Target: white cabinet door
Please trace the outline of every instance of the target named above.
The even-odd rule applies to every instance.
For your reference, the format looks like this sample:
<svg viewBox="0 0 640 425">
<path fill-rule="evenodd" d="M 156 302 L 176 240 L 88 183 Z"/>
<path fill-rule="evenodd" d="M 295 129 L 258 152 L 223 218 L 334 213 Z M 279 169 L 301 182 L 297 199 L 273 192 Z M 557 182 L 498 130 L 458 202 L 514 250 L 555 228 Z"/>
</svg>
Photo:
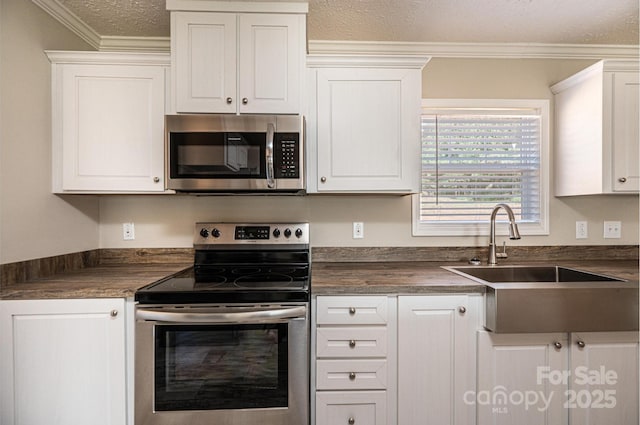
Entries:
<svg viewBox="0 0 640 425">
<path fill-rule="evenodd" d="M 114 61 L 122 59 L 105 54 L 101 64 L 91 64 L 95 56 L 76 53 L 73 58 L 86 63 L 56 63 L 60 58 L 52 58 L 53 66 L 53 189 L 54 193 L 79 192 L 164 192 L 164 122 L 165 100 L 165 73 L 168 67 L 154 64 L 142 65 L 127 64 L 117 65 L 108 63 L 111 57 Z M 130 56 L 127 61 L 135 61 Z"/>
<path fill-rule="evenodd" d="M 301 82 L 306 48 L 306 27 L 304 14 L 228 13 L 202 12 L 172 12 L 172 26 L 173 74 L 177 113 L 254 113 L 297 114 L 300 110 Z"/>
<path fill-rule="evenodd" d="M 0 422 L 4 425 L 35 425 L 46 424 L 69 425 L 124 425 L 126 420 L 125 331 L 125 304 L 123 299 L 97 299 L 93 300 L 60 300 L 0 301 L 0 333 L 2 340 L 0 347 Z"/>
<path fill-rule="evenodd" d="M 435 424 L 466 425 L 474 423 L 474 404 L 464 402 L 466 393 L 473 389 L 473 375 L 474 351 L 471 345 L 476 323 L 473 319 L 468 296 L 464 295 L 452 296 L 400 296 L 398 310 L 398 425 L 422 425 Z"/>
<path fill-rule="evenodd" d="M 316 425 L 387 425 L 386 399 L 386 391 L 342 392 L 319 392 L 316 393 Z"/>
<path fill-rule="evenodd" d="M 420 190 L 420 154 L 421 150 L 420 125 L 421 70 L 416 69 L 352 68 L 326 68 L 317 70 L 316 92 L 317 98 L 317 174 L 309 178 L 317 181 L 318 192 L 389 192 L 414 193 Z"/>
<path fill-rule="evenodd" d="M 640 96 L 640 85 L 637 60 L 602 60 L 551 87 L 555 101 L 555 192 L 556 196 L 567 196 L 601 194 L 620 194 L 637 193 L 640 189 L 639 132 Z"/>
<path fill-rule="evenodd" d="M 236 79 L 237 47 L 237 32 L 236 15 L 227 13 L 187 12 L 175 12 L 171 14 L 173 35 L 173 78 L 175 86 L 176 111 L 197 113 L 206 112 L 235 113 L 238 105 Z"/>
<path fill-rule="evenodd" d="M 385 325 L 388 320 L 388 298 L 385 296 L 319 296 L 317 299 L 317 323 L 321 325 L 375 325 L 373 324 Z"/>
<path fill-rule="evenodd" d="M 615 72 L 613 76 L 613 94 L 611 118 L 613 168 L 612 177 L 613 191 L 618 192 L 628 192 L 637 193 L 640 189 L 639 142 L 640 138 L 639 126 L 640 118 L 640 84 L 638 72 Z"/>
<path fill-rule="evenodd" d="M 568 371 L 567 335 L 563 333 L 559 334 L 497 334 L 485 331 L 478 331 L 478 379 L 475 397 L 469 396 L 464 401 L 476 402 L 478 425 L 566 425 L 568 418 L 564 405 L 566 385 L 562 380 L 556 381 L 557 376 Z"/>
<path fill-rule="evenodd" d="M 609 332 L 605 333 L 571 333 L 571 370 L 573 374 L 569 382 L 568 405 L 571 425 L 596 424 L 635 425 L 639 424 L 638 409 L 639 391 L 638 387 L 639 367 L 639 341 L 637 332 Z"/>
<path fill-rule="evenodd" d="M 304 17 L 299 15 L 255 14 L 242 14 L 239 18 L 239 77 L 240 97 L 239 112 L 244 113 L 260 113 L 291 114 L 300 113 L 301 80 L 304 62 L 305 42 L 306 38 L 304 29 L 305 25 Z"/>
</svg>

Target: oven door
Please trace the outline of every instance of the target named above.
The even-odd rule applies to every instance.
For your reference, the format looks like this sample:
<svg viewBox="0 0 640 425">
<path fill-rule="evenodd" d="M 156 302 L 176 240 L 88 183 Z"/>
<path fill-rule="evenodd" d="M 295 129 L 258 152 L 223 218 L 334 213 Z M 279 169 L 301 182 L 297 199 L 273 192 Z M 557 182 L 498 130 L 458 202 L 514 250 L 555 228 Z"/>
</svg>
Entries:
<svg viewBox="0 0 640 425">
<path fill-rule="evenodd" d="M 309 424 L 309 397 L 308 308 L 306 304 L 250 307 L 202 306 L 138 306 L 136 312 L 136 340 L 135 425 L 173 425 L 184 422 L 193 425 L 218 423 L 232 425 L 249 425 L 266 424 L 292 425 Z"/>
</svg>

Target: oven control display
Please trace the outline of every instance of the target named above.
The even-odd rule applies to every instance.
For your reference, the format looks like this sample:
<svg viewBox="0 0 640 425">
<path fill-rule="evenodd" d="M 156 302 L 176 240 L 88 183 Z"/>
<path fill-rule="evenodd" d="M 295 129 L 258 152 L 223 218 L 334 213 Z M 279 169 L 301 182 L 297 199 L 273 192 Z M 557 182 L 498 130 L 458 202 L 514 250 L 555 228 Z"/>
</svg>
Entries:
<svg viewBox="0 0 640 425">
<path fill-rule="evenodd" d="M 270 236 L 270 226 L 237 226 L 235 229 L 235 240 L 268 240 Z"/>
</svg>

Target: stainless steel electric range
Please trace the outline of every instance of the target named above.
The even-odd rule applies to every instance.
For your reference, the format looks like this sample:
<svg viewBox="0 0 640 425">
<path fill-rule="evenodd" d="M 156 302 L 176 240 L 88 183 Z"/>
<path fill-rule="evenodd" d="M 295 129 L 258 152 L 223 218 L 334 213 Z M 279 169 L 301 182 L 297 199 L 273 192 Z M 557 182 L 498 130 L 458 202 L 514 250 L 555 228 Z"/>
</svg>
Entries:
<svg viewBox="0 0 640 425">
<path fill-rule="evenodd" d="M 242 223 L 196 223 L 194 235 L 194 267 L 188 271 L 140 289 L 136 294 L 136 318 L 135 425 L 165 425 L 183 423 L 194 425 L 217 423 L 228 425 L 305 425 L 309 423 L 309 334 L 310 256 L 308 223 L 246 224 Z"/>
</svg>

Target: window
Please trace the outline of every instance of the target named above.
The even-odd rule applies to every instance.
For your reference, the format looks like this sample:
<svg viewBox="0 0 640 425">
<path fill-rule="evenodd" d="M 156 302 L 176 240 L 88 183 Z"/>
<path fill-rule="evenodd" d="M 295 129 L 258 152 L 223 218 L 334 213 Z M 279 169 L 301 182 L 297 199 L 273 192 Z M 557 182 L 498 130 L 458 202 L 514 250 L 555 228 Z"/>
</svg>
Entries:
<svg viewBox="0 0 640 425">
<path fill-rule="evenodd" d="M 489 217 L 494 205 L 505 202 L 513 209 L 521 234 L 537 235 L 548 234 L 548 128 L 549 102 L 545 100 L 452 100 L 424 100 L 422 111 L 422 169 L 421 192 L 413 198 L 413 233 L 418 236 L 437 235 L 484 235 L 489 233 Z M 497 226 L 497 233 L 507 234 L 507 226 Z M 497 220 L 506 221 L 506 214 L 501 210 Z"/>
</svg>

